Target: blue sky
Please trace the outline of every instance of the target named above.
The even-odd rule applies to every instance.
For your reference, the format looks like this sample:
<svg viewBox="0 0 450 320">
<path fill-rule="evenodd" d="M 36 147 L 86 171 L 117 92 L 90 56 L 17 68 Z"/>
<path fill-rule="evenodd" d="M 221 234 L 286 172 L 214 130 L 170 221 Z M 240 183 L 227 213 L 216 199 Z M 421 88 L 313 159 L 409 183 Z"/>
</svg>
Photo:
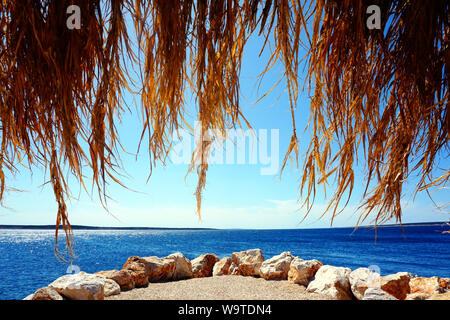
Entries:
<svg viewBox="0 0 450 320">
<path fill-rule="evenodd" d="M 194 194 L 197 181 L 197 173 L 190 173 L 185 180 L 188 164 L 168 163 L 166 167 L 157 164 L 147 184 L 149 170 L 147 149 L 142 147 L 138 157 L 121 153 L 126 175 L 122 180 L 132 191 L 111 183 L 108 190 L 112 200 L 108 201 L 109 214 L 102 208 L 95 193 L 91 197 L 85 193 L 74 179 L 70 180 L 71 190 L 76 199 L 71 200 L 69 206 L 69 218 L 72 224 L 98 226 L 189 227 L 238 228 L 314 228 L 330 226 L 329 214 L 318 220 L 326 204 L 323 195 L 322 187 L 318 187 L 317 201 L 308 218 L 299 224 L 305 213 L 298 204 L 300 171 L 289 164 L 280 180 L 277 172 L 273 175 L 261 175 L 261 168 L 268 167 L 259 162 L 255 164 L 211 164 L 208 171 L 206 188 L 203 195 L 202 216 L 200 220 L 195 212 L 196 202 Z M 241 85 L 240 100 L 243 112 L 256 130 L 279 130 L 279 148 L 278 163 L 282 162 L 292 131 L 288 95 L 282 83 L 258 104 L 254 103 L 280 79 L 283 69 L 279 63 L 266 75 L 258 92 L 257 75 L 263 71 L 269 54 L 267 49 L 260 59 L 258 55 L 263 39 L 252 37 L 246 47 L 240 81 Z M 8 208 L 0 208 L 0 224 L 55 224 L 57 205 L 50 185 L 41 186 L 48 178 L 42 168 L 33 168 L 32 174 L 25 167 L 15 176 L 7 176 L 7 185 L 23 191 L 5 193 L 4 205 Z M 405 189 L 403 222 L 447 221 L 450 216 L 437 210 L 425 194 L 420 194 L 412 201 L 414 179 L 409 181 Z M 128 152 L 136 153 L 141 130 L 141 122 L 139 112 L 133 108 L 133 114 L 124 114 L 122 123 L 118 126 L 122 143 Z M 354 226 L 358 216 L 356 209 L 360 203 L 362 189 L 365 185 L 364 172 L 358 172 L 355 181 L 360 181 L 349 204 L 342 214 L 335 219 L 333 227 Z M 303 131 L 309 119 L 309 103 L 308 92 L 301 92 L 296 113 L 296 119 L 300 144 L 300 161 L 305 153 L 309 140 L 308 132 Z M 443 190 L 434 194 L 436 203 L 444 204 L 449 193 Z M 196 121 L 194 102 L 188 102 L 191 125 Z M 448 159 L 443 159 L 440 167 L 447 168 L 449 164 Z M 331 186 L 328 190 L 330 196 L 332 190 Z"/>
</svg>

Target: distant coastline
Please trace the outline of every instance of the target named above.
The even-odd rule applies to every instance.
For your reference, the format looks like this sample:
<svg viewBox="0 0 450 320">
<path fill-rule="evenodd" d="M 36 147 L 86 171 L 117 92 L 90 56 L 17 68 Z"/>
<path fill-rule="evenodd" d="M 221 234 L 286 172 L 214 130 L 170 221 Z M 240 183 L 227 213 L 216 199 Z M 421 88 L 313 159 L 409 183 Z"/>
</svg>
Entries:
<svg viewBox="0 0 450 320">
<path fill-rule="evenodd" d="M 73 230 L 223 230 L 228 228 L 206 228 L 194 227 L 188 228 L 166 227 L 112 227 L 94 226 L 76 225 L 71 226 Z M 445 221 L 441 222 L 424 222 L 414 223 L 394 224 L 378 225 L 377 228 L 394 227 L 401 227 L 424 226 L 438 226 L 443 227 L 447 225 L 448 226 L 449 221 Z M 27 229 L 38 230 L 36 229 L 45 230 L 54 230 L 56 225 L 0 225 L 0 229 Z M 366 225 L 364 226 L 360 226 L 357 228 L 374 228 L 374 225 Z M 349 227 L 333 227 L 336 228 L 355 228 L 351 226 Z M 331 229 L 329 228 L 314 228 L 317 229 Z M 242 230 L 248 230 L 248 228 L 242 228 Z M 234 229 L 241 229 L 239 228 L 231 228 Z M 313 229 L 311 228 L 304 228 L 307 229 Z M 262 228 L 257 230 L 263 230 Z"/>
<path fill-rule="evenodd" d="M 449 225 L 449 221 L 444 221 L 440 222 L 424 222 L 412 223 L 394 224 L 378 225 L 377 228 L 382 227 L 402 227 L 421 226 L 444 226 Z M 366 228 L 370 228 L 375 226 L 371 225 L 368 225 L 366 226 L 361 226 L 359 227 Z"/>
<path fill-rule="evenodd" d="M 214 228 L 185 228 L 163 227 L 107 227 L 91 226 L 77 225 L 73 225 L 70 227 L 74 230 L 218 230 Z M 55 225 L 0 225 L 0 229 L 38 229 L 45 230 L 49 229 L 51 230 L 55 229 Z M 59 227 L 62 228 L 62 226 Z"/>
</svg>

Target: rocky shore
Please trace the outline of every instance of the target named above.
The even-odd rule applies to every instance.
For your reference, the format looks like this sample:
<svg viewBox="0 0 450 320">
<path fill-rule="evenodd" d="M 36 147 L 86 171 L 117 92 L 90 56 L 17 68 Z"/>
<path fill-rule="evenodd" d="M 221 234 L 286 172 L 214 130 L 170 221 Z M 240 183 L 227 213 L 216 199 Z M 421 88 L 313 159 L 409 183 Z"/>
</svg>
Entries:
<svg viewBox="0 0 450 320">
<path fill-rule="evenodd" d="M 326 265 L 317 260 L 305 260 L 294 256 L 288 251 L 265 260 L 259 248 L 233 253 L 231 257 L 219 258 L 214 254 L 204 254 L 190 261 L 181 252 L 174 253 L 166 257 L 129 257 L 121 270 L 100 271 L 93 274 L 82 272 L 64 275 L 28 296 L 23 300 L 102 300 L 108 297 L 121 298 L 122 294 L 141 288 L 149 288 L 153 285 L 177 281 L 181 283 L 185 280 L 211 277 L 219 281 L 212 281 L 214 285 L 225 286 L 228 279 L 248 279 L 243 277 L 259 278 L 258 283 L 271 280 L 288 283 L 300 289 L 299 294 L 301 299 L 366 300 L 450 300 L 450 278 L 424 277 L 405 272 L 382 276 L 367 268 L 359 268 L 353 271 L 349 268 Z M 147 296 L 141 293 L 137 295 L 128 294 L 124 299 L 131 299 Z M 197 285 L 201 282 L 189 281 L 188 290 L 193 290 L 192 286 Z M 218 293 L 213 299 L 224 299 Z M 293 292 L 285 298 L 290 299 Z M 255 299 L 262 299 L 259 294 Z M 241 277 L 224 277 L 233 275 Z M 245 296 L 248 300 L 253 297 Z M 280 290 L 286 290 L 286 286 Z M 235 299 L 239 299 L 238 293 Z"/>
</svg>

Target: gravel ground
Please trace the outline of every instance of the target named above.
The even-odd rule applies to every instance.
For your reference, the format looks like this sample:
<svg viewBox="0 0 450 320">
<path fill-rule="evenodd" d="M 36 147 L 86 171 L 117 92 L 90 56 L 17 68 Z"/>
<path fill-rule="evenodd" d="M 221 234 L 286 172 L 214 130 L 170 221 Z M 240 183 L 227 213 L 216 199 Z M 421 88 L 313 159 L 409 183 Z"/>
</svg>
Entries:
<svg viewBox="0 0 450 320">
<path fill-rule="evenodd" d="M 286 280 L 265 280 L 261 278 L 247 277 L 232 275 L 183 280 L 170 282 L 150 283 L 146 288 L 137 288 L 127 291 L 122 292 L 118 295 L 108 297 L 104 300 L 229 300 L 328 300 L 329 298 L 325 296 L 313 293 L 307 293 L 304 286 L 291 283 Z"/>
</svg>

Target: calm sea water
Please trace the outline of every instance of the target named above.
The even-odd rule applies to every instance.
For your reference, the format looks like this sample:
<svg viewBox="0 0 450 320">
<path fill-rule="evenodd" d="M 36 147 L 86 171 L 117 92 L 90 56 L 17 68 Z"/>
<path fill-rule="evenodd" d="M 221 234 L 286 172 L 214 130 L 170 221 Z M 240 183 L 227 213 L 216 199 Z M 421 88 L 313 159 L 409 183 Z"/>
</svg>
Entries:
<svg viewBox="0 0 450 320">
<path fill-rule="evenodd" d="M 421 276 L 433 276 L 450 277 L 450 235 L 441 233 L 443 229 L 438 226 L 406 226 L 404 235 L 399 227 L 387 227 L 379 228 L 376 243 L 374 231 L 363 227 L 354 233 L 352 228 L 265 230 L 156 230 L 135 231 L 125 230 L 74 230 L 76 243 L 75 250 L 77 257 L 73 262 L 83 271 L 91 273 L 103 270 L 120 269 L 129 256 L 164 256 L 177 251 L 182 252 L 187 258 L 192 259 L 203 253 L 215 253 L 219 258 L 231 255 L 232 252 L 256 248 L 262 249 L 265 260 L 284 251 L 289 251 L 294 255 L 306 259 L 317 259 L 326 264 L 348 267 L 352 269 L 377 265 L 382 275 L 403 271 L 412 272 Z M 69 265 L 60 262 L 54 255 L 54 230 L 0 230 L 0 299 L 22 299 L 39 288 L 47 285 L 57 278 L 65 274 Z"/>
</svg>

